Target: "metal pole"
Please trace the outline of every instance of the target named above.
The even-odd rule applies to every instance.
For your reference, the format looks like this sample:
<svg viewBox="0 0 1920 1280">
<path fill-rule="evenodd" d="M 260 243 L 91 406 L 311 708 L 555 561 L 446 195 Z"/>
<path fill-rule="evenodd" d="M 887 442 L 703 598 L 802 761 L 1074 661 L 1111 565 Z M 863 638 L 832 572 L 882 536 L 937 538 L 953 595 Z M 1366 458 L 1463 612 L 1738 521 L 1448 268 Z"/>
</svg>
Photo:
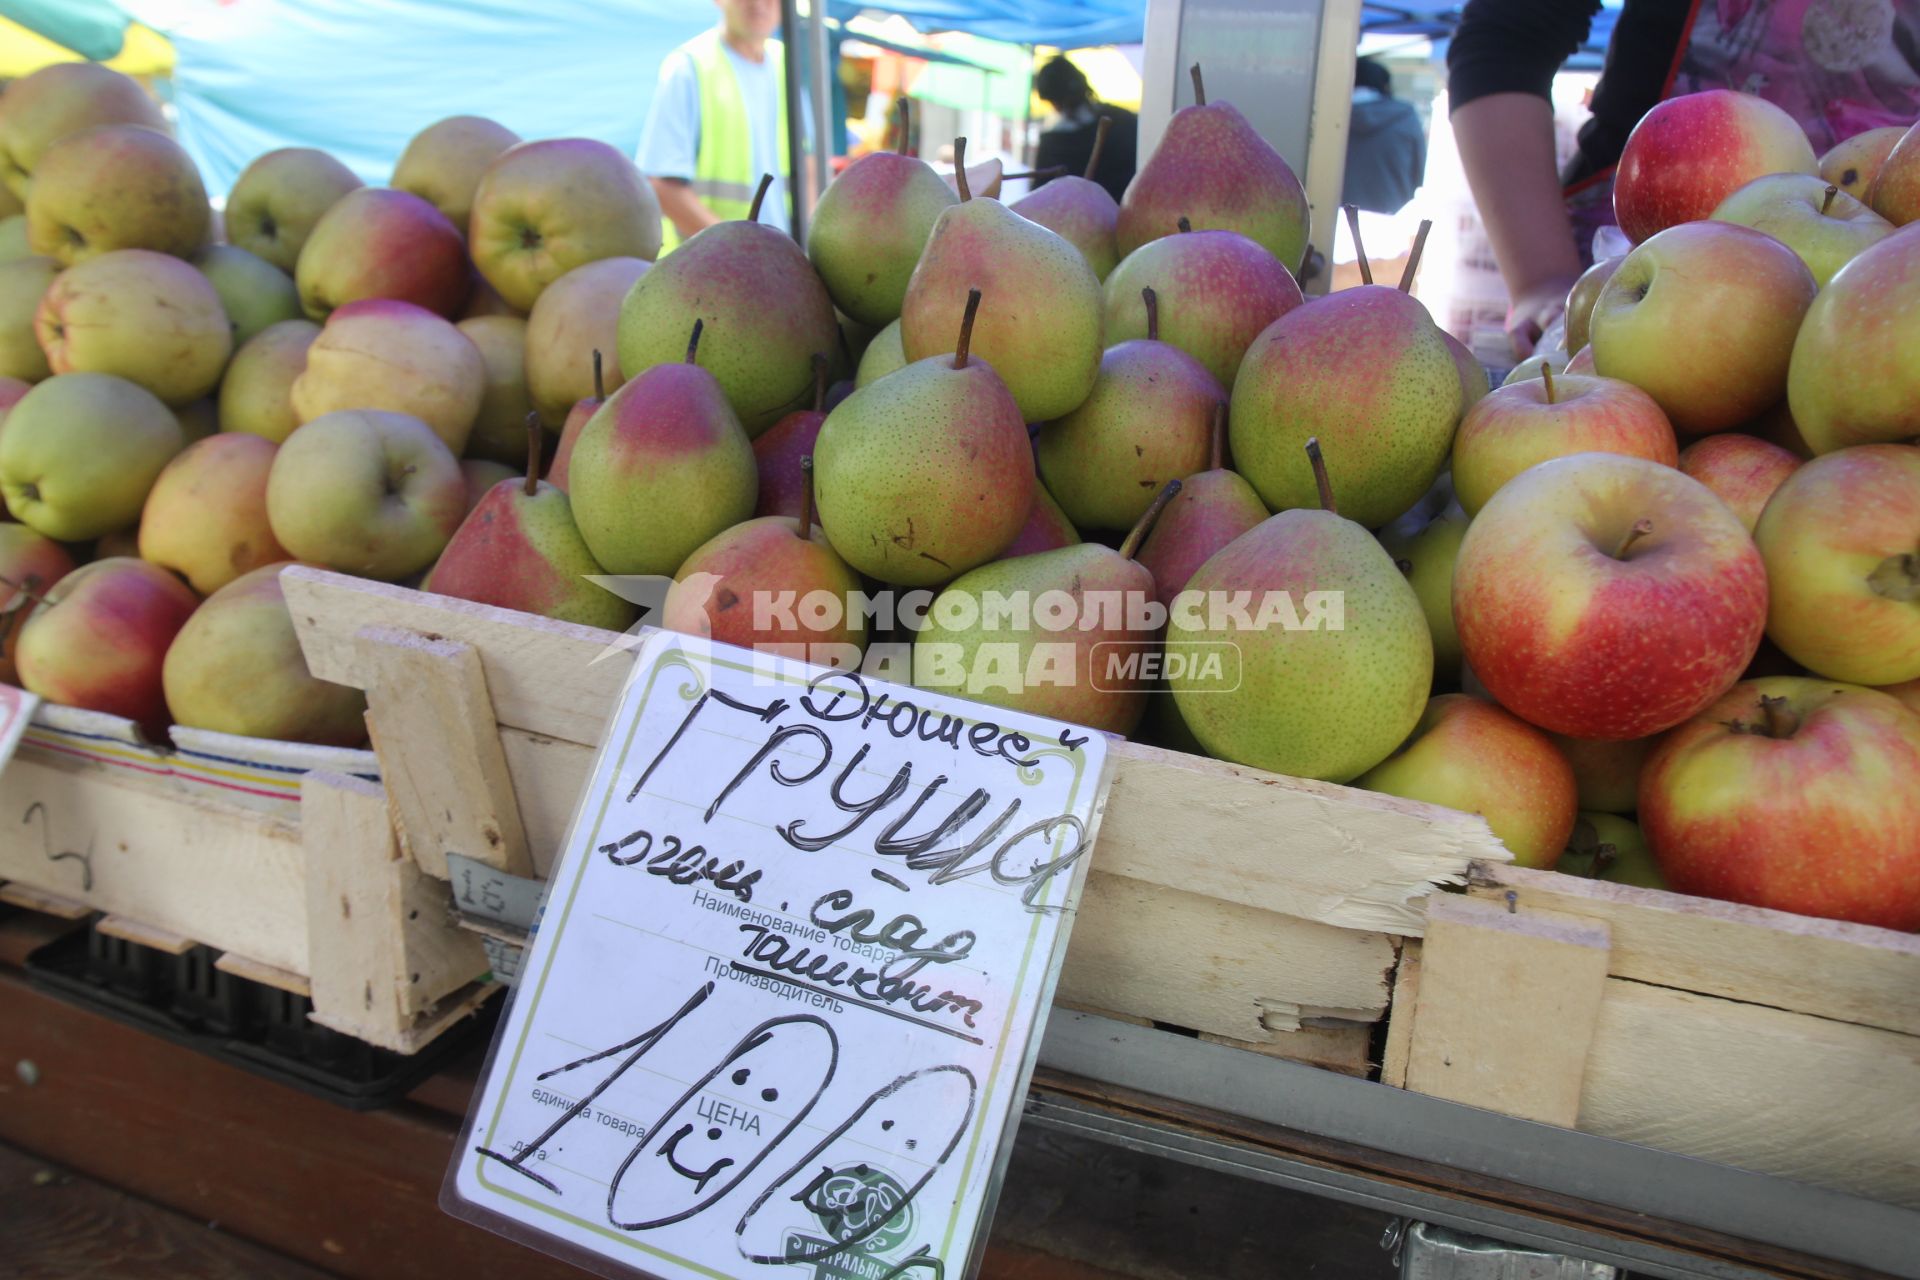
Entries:
<svg viewBox="0 0 1920 1280">
<path fill-rule="evenodd" d="M 826 0 L 809 0 L 809 49 L 813 70 L 812 99 L 813 107 L 815 192 L 824 192 L 832 177 L 831 161 L 842 124 L 834 117 L 830 77 L 835 71 L 831 64 L 826 18 Z"/>
<path fill-rule="evenodd" d="M 801 67 L 798 38 L 800 34 L 796 0 L 781 0 L 781 25 L 787 123 L 787 184 L 792 234 L 797 243 L 805 244 L 804 210 L 801 190 L 805 159 L 802 86 L 800 77 Z"/>
</svg>

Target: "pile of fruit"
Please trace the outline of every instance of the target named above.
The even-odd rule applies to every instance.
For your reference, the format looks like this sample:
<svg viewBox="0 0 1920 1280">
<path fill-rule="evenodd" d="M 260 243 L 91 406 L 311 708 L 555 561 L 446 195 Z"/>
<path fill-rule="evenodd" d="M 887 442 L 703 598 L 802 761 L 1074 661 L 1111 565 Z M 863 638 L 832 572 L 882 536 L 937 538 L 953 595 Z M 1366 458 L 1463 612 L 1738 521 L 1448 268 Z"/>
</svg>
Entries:
<svg viewBox="0 0 1920 1280">
<path fill-rule="evenodd" d="M 1862 135 L 1819 162 L 1792 119 L 1753 97 L 1703 93 L 1658 106 L 1629 140 L 1616 200 L 1634 251 L 1594 269 L 1569 295 L 1565 342 L 1498 389 L 1408 290 L 1372 283 L 1308 303 L 1294 281 L 1310 222 L 1300 182 L 1236 110 L 1196 92 L 1118 204 L 1091 180 L 1065 176 L 1006 206 L 963 162 L 947 177 L 902 150 L 861 157 L 823 193 L 804 246 L 752 219 L 709 226 L 659 261 L 660 217 L 648 184 L 622 154 L 584 138 L 523 142 L 490 121 L 456 117 L 419 133 L 382 189 L 309 149 L 265 154 L 239 177 L 216 227 L 198 174 L 137 88 L 99 67 L 39 71 L 0 97 L 0 167 L 25 212 L 0 224 L 0 487 L 15 523 L 0 526 L 6 676 L 55 701 L 165 724 L 320 743 L 361 740 L 361 696 L 308 676 L 277 581 L 294 561 L 609 629 L 628 628 L 640 611 L 602 578 L 672 578 L 657 622 L 714 639 L 806 656 L 1274 771 L 1480 811 L 1522 862 L 1905 929 L 1920 929 L 1920 137 L 1920 129 Z"/>
</svg>

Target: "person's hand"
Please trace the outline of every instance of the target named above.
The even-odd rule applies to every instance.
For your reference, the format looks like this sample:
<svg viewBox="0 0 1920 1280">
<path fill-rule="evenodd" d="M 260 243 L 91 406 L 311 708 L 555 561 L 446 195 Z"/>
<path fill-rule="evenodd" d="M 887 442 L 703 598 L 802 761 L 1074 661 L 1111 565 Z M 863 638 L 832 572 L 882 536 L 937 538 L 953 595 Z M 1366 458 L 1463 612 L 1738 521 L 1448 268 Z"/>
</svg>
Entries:
<svg viewBox="0 0 1920 1280">
<path fill-rule="evenodd" d="M 1555 277 L 1531 286 L 1511 300 L 1507 317 L 1506 330 L 1516 359 L 1522 360 L 1532 355 L 1543 332 L 1563 316 L 1567 295 L 1578 277 Z"/>
</svg>

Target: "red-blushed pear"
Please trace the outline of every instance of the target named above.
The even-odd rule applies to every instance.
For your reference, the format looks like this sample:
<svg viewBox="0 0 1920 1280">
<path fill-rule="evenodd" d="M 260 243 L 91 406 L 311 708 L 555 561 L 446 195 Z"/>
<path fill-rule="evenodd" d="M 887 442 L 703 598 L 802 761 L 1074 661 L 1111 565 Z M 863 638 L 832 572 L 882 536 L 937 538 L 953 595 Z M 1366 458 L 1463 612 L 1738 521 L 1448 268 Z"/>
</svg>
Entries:
<svg viewBox="0 0 1920 1280">
<path fill-rule="evenodd" d="M 574 520 L 568 494 L 539 478 L 544 433 L 537 415 L 528 412 L 523 419 L 522 445 L 527 465 L 526 475 L 497 482 L 464 519 L 423 583 L 422 590 L 608 630 L 623 631 L 638 617 L 636 607 L 591 579 L 606 572 L 589 551 Z"/>
<path fill-rule="evenodd" d="M 574 516 L 589 549 L 610 575 L 672 575 L 692 551 L 723 530 L 751 517 L 757 495 L 757 473 L 748 435 L 713 374 L 697 363 L 705 323 L 692 322 L 682 362 L 645 367 L 608 398 L 580 430 L 566 476 Z M 687 252 L 691 241 L 675 250 L 669 261 Z"/>
<path fill-rule="evenodd" d="M 1643 738 L 1694 716 L 1738 680 L 1761 640 L 1768 602 L 1766 567 L 1738 518 L 1704 486 L 1670 466 L 1615 454 L 1585 453 L 1543 462 L 1508 482 L 1474 518 L 1455 562 L 1453 607 L 1466 661 L 1491 697 L 1536 726 L 1577 737 L 1610 739 Z"/>
<path fill-rule="evenodd" d="M 193 592 L 169 571 L 137 559 L 114 557 L 81 566 L 48 587 L 23 623 L 15 659 L 22 686 L 53 703 L 102 712 L 135 721 L 158 740 L 168 719 L 161 679 L 165 652 L 200 601 Z"/>
<path fill-rule="evenodd" d="M 1490 376 L 1486 367 L 1465 344 L 1442 328 L 1441 336 L 1453 357 L 1460 374 L 1462 390 L 1462 412 L 1469 410 L 1491 392 Z"/>
<path fill-rule="evenodd" d="M 232 330 L 232 343 L 236 349 L 268 326 L 305 315 L 292 276 L 255 255 L 229 244 L 208 245 L 192 262 L 213 288 Z"/>
<path fill-rule="evenodd" d="M 1421 716 L 1433 682 L 1433 645 L 1420 602 L 1398 567 L 1364 526 L 1338 515 L 1317 440 L 1305 446 L 1320 487 L 1321 507 L 1280 512 L 1226 546 L 1196 571 L 1171 609 L 1166 642 L 1169 685 L 1181 719 L 1210 756 L 1274 772 L 1334 782 L 1350 781 L 1383 760 L 1411 734 Z"/>
<path fill-rule="evenodd" d="M 1224 405 L 1216 405 L 1211 433 L 1208 469 L 1184 477 L 1182 488 L 1151 528 L 1136 558 L 1154 575 L 1157 599 L 1169 608 L 1197 570 L 1217 552 L 1263 522 L 1270 514 L 1250 485 L 1225 465 L 1226 414 Z"/>
<path fill-rule="evenodd" d="M 837 308 L 861 323 L 878 327 L 898 319 L 909 281 L 938 215 L 958 201 L 957 193 L 923 161 L 908 153 L 907 98 L 899 98 L 899 151 L 875 151 L 859 158 L 826 187 L 807 226 L 806 252 Z"/>
<path fill-rule="evenodd" d="M 811 458 L 817 438 L 826 417 L 828 359 L 822 354 L 814 355 L 815 391 L 812 407 L 790 413 L 752 441 L 758 477 L 758 494 L 755 517 L 780 516 L 798 517 L 803 501 L 810 504 L 811 462 L 802 468 L 802 460 Z"/>
<path fill-rule="evenodd" d="M 577 401 L 566 415 L 546 476 L 547 481 L 563 491 L 567 490 L 571 457 L 580 434 L 606 401 L 602 353 L 597 347 L 592 354 L 593 375 L 592 394 Z"/>
<path fill-rule="evenodd" d="M 74 561 L 69 549 L 20 523 L 0 522 L 0 682 L 18 686 L 20 682 L 15 661 L 21 627 L 37 596 L 74 569 Z"/>
<path fill-rule="evenodd" d="M 1889 152 L 1876 173 L 1865 200 L 1875 212 L 1898 227 L 1920 220 L 1920 122 L 1906 131 Z"/>
<path fill-rule="evenodd" d="M 286 564 L 273 564 L 243 574 L 204 601 L 183 626 L 166 653 L 162 674 L 166 703 L 174 724 L 248 737 L 348 747 L 366 742 L 366 696 L 358 689 L 317 679 L 309 671 L 281 586 L 280 575 Z"/>
<path fill-rule="evenodd" d="M 99 126 L 114 124 L 136 125 L 163 132 L 168 128 L 158 104 L 135 79 L 94 62 L 54 62 L 11 81 L 0 104 L 0 174 L 12 196 L 24 203 L 30 189 L 34 170 L 49 147 L 66 136 Z"/>
<path fill-rule="evenodd" d="M 1036 483 L 1034 503 L 1026 521 L 1012 543 L 1001 553 L 1000 559 L 1010 559 L 1079 544 L 1083 539 L 1059 505 L 1046 490 L 1043 484 Z"/>
<path fill-rule="evenodd" d="M 1735 427 L 1773 406 L 1786 393 L 1788 366 L 1800 324 L 1819 290 L 1805 264 L 1792 249 L 1764 233 L 1730 223 L 1706 221 L 1672 227 L 1649 238 L 1629 253 L 1602 291 L 1591 320 L 1593 357 L 1598 374 L 1632 383 L 1651 395 L 1680 434 L 1701 434 Z"/>
<path fill-rule="evenodd" d="M 834 551 L 813 519 L 811 457 L 803 457 L 798 464 L 801 500 L 795 515 L 759 516 L 722 531 L 691 553 L 676 573 L 663 605 L 661 625 L 670 630 L 831 667 L 858 669 L 866 642 L 865 620 L 856 603 L 862 580 Z"/>
<path fill-rule="evenodd" d="M 144 248 L 188 258 L 209 240 L 210 210 L 200 175 L 186 152 L 166 134 L 141 126 L 111 124 L 68 136 L 55 143 L 41 158 L 27 203 L 29 243 L 35 253 L 51 256 L 69 266 L 100 253 L 123 248 Z"/>
<path fill-rule="evenodd" d="M 1622 255 L 1597 261 L 1581 275 L 1570 290 L 1566 301 L 1564 329 L 1566 350 L 1576 353 L 1587 346 L 1590 340 L 1590 324 L 1594 306 L 1606 284 L 1624 259 Z"/>
<path fill-rule="evenodd" d="M 1920 290 L 1920 226 L 1907 226 L 1866 250 L 1835 275 L 1810 308 L 1794 342 L 1787 384 L 1787 399 L 1793 422 L 1814 454 L 1823 454 L 1861 444 L 1910 441 L 1920 437 L 1920 306 L 1913 301 Z"/>
<path fill-rule="evenodd" d="M 1780 484 L 1801 465 L 1802 459 L 1773 443 L 1740 433 L 1721 433 L 1697 440 L 1680 453 L 1677 465 L 1684 473 L 1701 482 L 1730 507 L 1751 533 L 1770 497 Z"/>
<path fill-rule="evenodd" d="M 531 402 L 549 428 L 560 430 L 582 400 L 602 400 L 626 380 L 616 358 L 617 326 L 622 300 L 652 263 L 633 257 L 612 257 L 591 262 L 566 273 L 545 289 L 527 317 L 526 376 Z M 595 366 L 595 357 L 603 357 L 601 369 Z"/>
<path fill-rule="evenodd" d="M 1770 592 L 1767 633 L 1788 657 L 1819 676 L 1866 685 L 1889 685 L 1920 677 L 1920 447 L 1870 444 L 1827 454 L 1802 465 L 1782 482 L 1758 520 L 1753 536 L 1766 565 Z"/>
<path fill-rule="evenodd" d="M 1551 870 L 1562 856 L 1577 817 L 1577 787 L 1571 766 L 1545 734 L 1493 703 L 1467 694 L 1443 694 L 1430 700 L 1410 740 L 1393 755 L 1355 780 L 1355 787 L 1480 814 L 1521 866 Z"/>
<path fill-rule="evenodd" d="M 465 515 L 465 479 L 452 453 L 427 424 L 404 414 L 377 410 L 341 410 L 305 423 L 282 443 L 268 478 L 267 505 L 273 535 L 292 557 L 344 573 L 390 581 L 406 578 L 429 566 L 442 551 Z"/>
<path fill-rule="evenodd" d="M 1763 98 L 1727 90 L 1708 90 L 1667 99 L 1653 107 L 1636 125 L 1626 141 L 1615 175 L 1613 205 L 1620 229 L 1637 244 L 1674 225 L 1707 219 L 1721 200 L 1752 179 L 1772 173 L 1817 173 L 1818 164 L 1807 135 L 1789 113 Z"/>
<path fill-rule="evenodd" d="M 546 286 L 585 263 L 612 257 L 656 258 L 661 245 L 660 209 L 651 188 L 629 157 L 602 141 L 584 138 L 562 138 L 520 143 L 499 154 L 482 172 L 472 197 L 469 233 L 474 264 L 506 301 L 523 313 L 530 310 Z"/>
<path fill-rule="evenodd" d="M 504 463 L 483 459 L 466 458 L 460 461 L 460 468 L 466 484 L 466 514 L 470 515 L 473 510 L 493 487 L 502 481 L 519 478 L 516 471 Z"/>
<path fill-rule="evenodd" d="M 1274 321 L 1303 303 L 1303 296 L 1290 271 L 1265 248 L 1237 232 L 1224 230 L 1188 231 L 1149 241 L 1126 256 L 1106 278 L 1103 292 L 1105 340 L 1111 344 L 1146 336 L 1145 317 L 1138 304 L 1141 288 L 1153 287 L 1165 310 L 1161 338 L 1200 361 L 1223 387 L 1231 391 L 1247 348 Z"/>
<path fill-rule="evenodd" d="M 907 363 L 900 335 L 900 322 L 896 320 L 881 328 L 862 353 L 855 372 L 854 389 L 865 387 L 878 379 L 903 367 Z"/>
<path fill-rule="evenodd" d="M 1793 173 L 1762 176 L 1733 192 L 1713 211 L 1712 219 L 1748 226 L 1774 237 L 1794 250 L 1808 267 L 1818 286 L 1823 287 L 1840 268 L 1868 247 L 1892 233 L 1893 225 L 1856 199 L 1815 175 Z"/>
<path fill-rule="evenodd" d="M 39 384 L 9 410 L 0 440 L 0 489 L 13 516 L 31 528 L 60 541 L 84 541 L 134 525 L 157 475 L 185 443 L 178 419 L 152 393 L 132 382 L 108 374 L 74 373 L 55 376 Z"/>
<path fill-rule="evenodd" d="M 232 330 L 215 288 L 199 271 L 179 258 L 142 249 L 123 249 L 96 255 L 62 272 L 50 285 L 35 315 L 35 331 L 53 373 L 89 372 L 118 375 L 144 387 L 172 406 L 181 406 L 206 396 L 217 384 L 233 349 Z"/>
<path fill-rule="evenodd" d="M 253 433 L 276 443 L 286 438 L 300 423 L 292 405 L 292 387 L 306 367 L 307 352 L 321 333 L 321 326 L 302 319 L 285 321 L 270 326 L 235 351 L 219 388 L 218 423 L 220 431 Z"/>
<path fill-rule="evenodd" d="M 1583 811 L 1579 813 L 1566 849 L 1555 869 L 1563 874 L 1653 889 L 1666 890 L 1672 888 L 1658 865 L 1641 829 L 1628 818 L 1609 812 Z"/>
<path fill-rule="evenodd" d="M 1160 339 L 1156 293 L 1149 286 L 1141 291 L 1147 318 L 1146 337 L 1113 344 L 1102 356 L 1096 381 L 1090 395 L 1067 415 L 1042 427 L 1037 444 L 1038 475 L 1076 526 L 1084 529 L 1125 530 L 1136 522 L 1167 482 L 1206 468 L 1210 457 L 1214 418 L 1226 395 L 1206 367 L 1186 352 Z"/>
<path fill-rule="evenodd" d="M 246 572 L 291 558 L 272 535 L 265 491 L 278 446 L 262 437 L 241 433 L 219 433 L 190 445 L 160 471 L 142 513 L 137 547 L 141 558 L 181 574 L 200 595 L 209 596 Z"/>
<path fill-rule="evenodd" d="M 1378 534 L 1382 546 L 1406 576 L 1419 601 L 1433 640 L 1435 670 L 1450 683 L 1461 673 L 1462 651 L 1452 612 L 1452 586 L 1454 566 L 1469 523 L 1464 517 L 1442 514 L 1411 533 L 1400 527 L 1401 521 Z"/>
<path fill-rule="evenodd" d="M 1309 229 L 1309 210 L 1304 191 L 1292 168 L 1234 107 L 1224 102 L 1207 103 L 1198 64 L 1191 69 L 1195 103 L 1173 114 L 1156 149 L 1136 173 L 1121 199 L 1117 230 L 1118 247 L 1123 257 L 1151 240 L 1175 234 L 1178 221 L 1185 216 L 1194 228 L 1236 230 L 1265 247 L 1285 264 L 1301 262 Z"/>
<path fill-rule="evenodd" d="M 1888 126 L 1869 130 L 1839 142 L 1819 159 L 1819 176 L 1862 202 L 1867 201 L 1872 182 L 1890 152 L 1907 130 L 1901 126 Z"/>
<path fill-rule="evenodd" d="M 503 461 L 525 455 L 524 423 L 531 407 L 526 380 L 525 344 L 528 322 L 513 316 L 488 316 L 462 320 L 455 326 L 481 355 L 485 374 L 482 397 L 465 448 L 465 455 Z"/>
<path fill-rule="evenodd" d="M 320 217 L 302 248 L 293 274 L 306 316 L 324 322 L 335 309 L 361 300 L 384 299 L 411 303 L 448 318 L 458 313 L 468 296 L 469 276 L 464 243 L 458 230 L 429 203 L 410 193 L 381 188 L 363 188 L 347 193 Z"/>
<path fill-rule="evenodd" d="M 489 119 L 473 116 L 454 116 L 439 121 L 416 133 L 399 156 L 389 185 L 425 198 L 464 233 L 469 224 L 475 191 L 486 167 L 503 152 L 522 141 L 516 133 Z"/>
<path fill-rule="evenodd" d="M 1161 628 L 1145 626 L 1156 589 L 1151 573 L 1134 558 L 1144 535 L 1181 486 L 1177 479 L 1167 481 L 1117 550 L 1092 542 L 990 563 L 959 576 L 936 597 L 913 644 L 914 685 L 1117 734 L 1132 734 L 1144 714 L 1152 684 L 1149 662 L 1158 649 Z M 1064 627 L 1043 620 L 1046 600 L 1071 603 Z M 1014 602 L 1010 615 L 995 611 L 994 599 Z"/>
<path fill-rule="evenodd" d="M 1654 400 L 1632 384 L 1609 378 L 1554 375 L 1544 368 L 1542 376 L 1495 390 L 1465 414 L 1453 443 L 1452 472 L 1455 495 L 1469 518 L 1476 514 L 1506 482 L 1542 461 L 1577 453 L 1599 452 L 1638 457 L 1669 466 L 1678 465 L 1678 445 L 1672 428 Z"/>
<path fill-rule="evenodd" d="M 652 366 L 679 363 L 689 331 L 698 320 L 708 329 L 699 356 L 751 438 L 770 427 L 783 415 L 810 402 L 813 384 L 812 357 L 816 353 L 836 350 L 840 335 L 832 301 L 809 261 L 789 235 L 757 219 L 772 177 L 764 174 L 745 218 L 706 226 L 639 278 L 622 302 L 617 328 L 619 364 L 629 378 Z"/>
<path fill-rule="evenodd" d="M 1118 205 L 1106 188 L 1093 180 L 1112 121 L 1104 115 L 1099 118 L 1094 144 L 1083 176 L 1070 175 L 1052 179 L 1012 205 L 1013 211 L 1055 232 L 1078 249 L 1099 278 L 1104 280 L 1120 262 L 1117 246 Z"/>
<path fill-rule="evenodd" d="M 367 299 L 340 306 L 329 317 L 319 337 L 307 348 L 305 367 L 292 384 L 290 398 L 294 412 L 303 424 L 344 409 L 375 409 L 410 415 L 427 423 L 457 457 L 465 449 L 485 397 L 488 379 L 485 358 L 472 341 L 452 323 L 426 309 L 401 300 Z"/>
<path fill-rule="evenodd" d="M 296 147 L 273 150 L 254 159 L 235 181 L 222 212 L 227 241 L 289 274 L 294 272 L 303 246 L 321 217 L 342 198 L 364 185 L 358 176 L 337 159 L 317 149 Z"/>
<path fill-rule="evenodd" d="M 0 375 L 35 382 L 45 379 L 52 372 L 35 333 L 35 319 L 39 305 L 60 270 L 58 262 L 50 257 L 31 256 L 0 265 Z"/>
<path fill-rule="evenodd" d="M 1661 868 L 1677 892 L 1908 932 L 1920 930 L 1920 786 L 1920 716 L 1884 693 L 1823 680 L 1782 677 L 1743 682 L 1661 741 L 1641 776 L 1638 816 Z"/>
<path fill-rule="evenodd" d="M 970 289 L 981 291 L 987 300 L 972 326 L 971 350 L 1004 382 L 1027 422 L 1051 421 L 1073 410 L 1092 393 L 1103 350 L 1101 285 L 1092 268 L 1069 242 L 989 198 L 975 198 L 963 187 L 960 203 L 939 214 L 903 300 L 900 335 L 906 360 L 916 362 L 950 354 Z M 964 152 L 964 138 L 955 147 Z"/>
<path fill-rule="evenodd" d="M 1635 810 L 1639 777 L 1646 759 L 1658 740 L 1652 737 L 1620 740 L 1594 740 L 1551 734 L 1552 739 L 1574 770 L 1581 809 L 1616 814 L 1630 814 Z"/>
<path fill-rule="evenodd" d="M 977 288 L 968 297 L 951 354 L 918 360 L 850 395 L 829 413 L 815 443 L 815 472 L 821 523 L 834 549 L 854 568 L 887 584 L 935 586 L 998 557 L 1020 532 L 1032 507 L 1037 482 L 1030 439 L 1017 402 L 994 370 L 970 351 L 970 334 L 983 296 Z"/>
</svg>

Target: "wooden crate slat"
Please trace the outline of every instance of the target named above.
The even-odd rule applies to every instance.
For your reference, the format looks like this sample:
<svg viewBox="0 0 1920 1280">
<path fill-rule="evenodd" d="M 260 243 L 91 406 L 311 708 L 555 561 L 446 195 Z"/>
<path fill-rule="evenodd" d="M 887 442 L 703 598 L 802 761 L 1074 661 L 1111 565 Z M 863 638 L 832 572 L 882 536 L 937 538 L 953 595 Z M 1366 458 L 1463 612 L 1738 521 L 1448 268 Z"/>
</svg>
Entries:
<svg viewBox="0 0 1920 1280">
<path fill-rule="evenodd" d="M 1407 940 L 1403 945 L 1393 981 L 1388 1030 L 1381 1068 L 1381 1082 L 1397 1088 L 1405 1087 L 1415 1021 L 1421 964 L 1422 943 L 1417 940 Z"/>
</svg>

